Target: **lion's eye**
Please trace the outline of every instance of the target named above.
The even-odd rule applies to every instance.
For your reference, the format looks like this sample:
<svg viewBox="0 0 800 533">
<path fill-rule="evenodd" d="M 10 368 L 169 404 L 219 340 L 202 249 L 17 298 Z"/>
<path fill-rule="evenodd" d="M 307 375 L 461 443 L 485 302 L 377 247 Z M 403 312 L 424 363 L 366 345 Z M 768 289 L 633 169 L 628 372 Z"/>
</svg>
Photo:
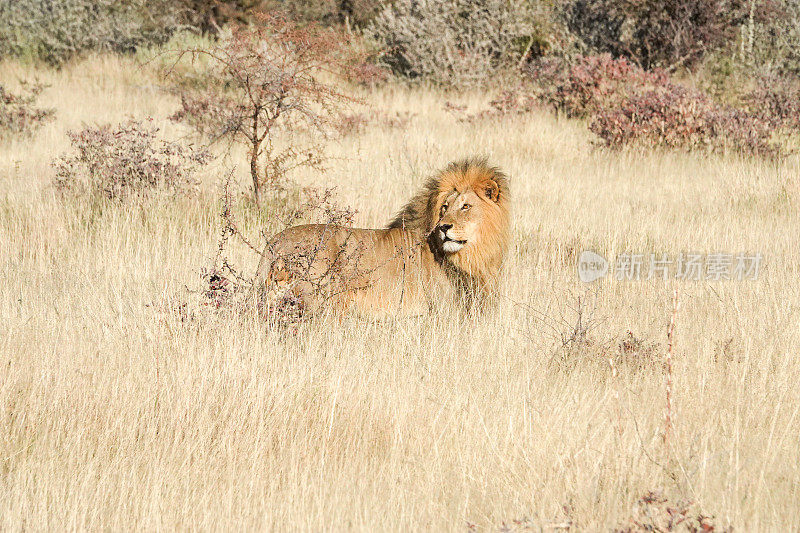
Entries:
<svg viewBox="0 0 800 533">
<path fill-rule="evenodd" d="M 447 211 L 448 207 L 447 203 L 441 206 L 441 213 L 443 214 Z"/>
<path fill-rule="evenodd" d="M 461 209 L 464 211 L 469 210 L 471 207 L 471 205 L 465 203 L 462 207 Z"/>
</svg>

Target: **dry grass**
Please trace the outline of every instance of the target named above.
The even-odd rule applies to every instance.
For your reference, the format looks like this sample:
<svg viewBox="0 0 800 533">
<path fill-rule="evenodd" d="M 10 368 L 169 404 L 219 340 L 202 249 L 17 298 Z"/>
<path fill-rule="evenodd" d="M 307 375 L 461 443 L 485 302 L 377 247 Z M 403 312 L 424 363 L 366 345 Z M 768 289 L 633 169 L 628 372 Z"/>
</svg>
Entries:
<svg viewBox="0 0 800 533">
<path fill-rule="evenodd" d="M 800 341 L 799 169 L 795 159 L 779 167 L 756 161 L 669 154 L 593 152 L 583 126 L 539 114 L 486 123 L 460 124 L 442 106 L 454 96 L 387 89 L 367 96 L 377 110 L 418 113 L 404 130 L 372 126 L 333 149 L 336 159 L 327 177 L 358 212 L 357 223 L 370 227 L 384 225 L 424 176 L 454 158 L 483 152 L 510 174 L 515 200 L 513 239 L 501 309 L 478 322 L 442 316 L 383 322 L 322 317 L 290 335 L 200 312 L 188 322 L 165 310 L 198 284 L 200 270 L 216 252 L 218 183 L 224 174 L 221 161 L 204 175 L 204 193 L 192 200 L 153 199 L 125 207 L 59 200 L 49 185 L 53 172 L 48 161 L 69 147 L 65 132 L 86 123 L 152 115 L 170 136 L 185 134 L 165 119 L 178 104 L 154 88 L 157 81 L 125 60 L 100 56 L 57 72 L 38 73 L 51 86 L 40 103 L 57 108 L 57 122 L 44 126 L 34 138 L 0 145 L 0 429 L 0 529 L 93 529 L 465 530 L 469 523 L 492 530 L 514 522 L 536 528 L 570 524 L 576 530 L 600 530 L 626 524 L 639 497 L 651 490 L 695 501 L 699 509 L 740 530 L 800 530 L 800 361 L 795 353 Z M 579 346 L 564 349 L 577 297 L 589 296 L 575 273 L 576 254 L 586 247 L 602 252 L 761 251 L 766 259 L 758 282 L 679 282 L 681 307 L 674 332 L 671 434 L 667 450 L 662 441 L 666 380 L 660 363 L 639 365 L 618 340 L 633 330 L 650 359 L 663 357 L 672 306 L 672 283 L 603 281 L 591 297 L 596 325 Z M 21 66 L 0 65 L 3 80 L 33 74 Z M 464 95 L 455 100 L 478 109 L 485 96 Z M 245 164 L 236 173 L 246 183 Z M 311 173 L 297 179 L 320 182 Z"/>
</svg>

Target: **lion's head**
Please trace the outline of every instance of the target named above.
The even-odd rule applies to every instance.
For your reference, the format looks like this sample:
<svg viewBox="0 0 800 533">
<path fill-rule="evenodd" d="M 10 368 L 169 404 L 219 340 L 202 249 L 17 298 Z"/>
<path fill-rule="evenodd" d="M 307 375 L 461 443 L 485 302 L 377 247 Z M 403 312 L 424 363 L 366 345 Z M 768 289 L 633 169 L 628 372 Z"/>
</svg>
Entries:
<svg viewBox="0 0 800 533">
<path fill-rule="evenodd" d="M 425 183 L 422 189 L 400 212 L 390 224 L 389 228 L 404 228 L 416 232 L 427 241 L 434 255 L 438 260 L 483 283 L 493 280 L 496 276 L 507 249 L 510 218 L 509 191 L 507 178 L 498 168 L 489 166 L 485 159 L 468 159 L 452 163 Z"/>
</svg>

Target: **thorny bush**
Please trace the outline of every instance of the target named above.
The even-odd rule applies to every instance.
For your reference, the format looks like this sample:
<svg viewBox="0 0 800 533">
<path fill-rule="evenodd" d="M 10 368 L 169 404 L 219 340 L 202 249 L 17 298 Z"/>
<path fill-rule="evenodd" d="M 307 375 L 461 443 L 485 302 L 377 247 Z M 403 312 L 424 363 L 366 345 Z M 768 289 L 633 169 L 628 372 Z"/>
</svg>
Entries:
<svg viewBox="0 0 800 533">
<path fill-rule="evenodd" d="M 171 118 L 188 124 L 213 141 L 227 141 L 229 149 L 232 143 L 240 143 L 247 148 L 254 197 L 258 202 L 263 186 L 280 182 L 294 169 L 305 166 L 320 170 L 325 159 L 325 143 L 333 133 L 345 105 L 356 100 L 341 92 L 330 79 L 341 74 L 341 67 L 349 61 L 345 38 L 341 34 L 312 25 L 300 26 L 283 16 L 275 14 L 257 14 L 253 25 L 234 27 L 231 34 L 209 48 L 189 48 L 176 51 L 175 65 L 184 57 L 208 59 L 210 63 L 207 75 L 210 81 L 205 87 L 180 89 L 181 107 Z M 176 77 L 176 71 L 170 68 L 165 75 Z"/>
<path fill-rule="evenodd" d="M 267 260 L 281 260 L 291 272 L 293 281 L 312 286 L 318 296 L 336 297 L 351 276 L 358 275 L 360 254 L 344 253 L 332 268 L 321 275 L 311 268 L 320 250 L 328 247 L 327 241 L 323 240 L 298 249 L 289 256 L 264 257 L 272 252 L 264 244 L 269 237 L 263 233 L 255 238 L 242 228 L 234 214 L 234 199 L 231 193 L 229 177 L 224 189 L 221 217 L 222 223 L 217 253 L 211 267 L 202 271 L 204 286 L 202 293 L 202 304 L 218 311 L 242 316 L 254 312 L 259 319 L 275 326 L 292 326 L 309 317 L 303 302 L 289 287 L 282 293 L 269 298 L 263 288 L 257 286 L 257 271 L 248 269 L 244 261 L 231 261 L 231 250 L 237 248 L 251 258 L 253 266 Z M 301 190 L 297 203 L 271 210 L 266 226 L 276 226 L 282 229 L 304 222 L 335 226 L 351 226 L 355 212 L 349 208 L 339 206 L 334 200 L 334 189 L 305 188 Z"/>
<path fill-rule="evenodd" d="M 207 151 L 177 142 L 160 139 L 158 135 L 159 130 L 153 123 L 152 119 L 142 120 L 130 119 L 115 126 L 109 124 L 67 132 L 75 153 L 60 156 L 53 163 L 56 170 L 55 184 L 59 189 L 91 194 L 99 194 L 110 199 L 121 199 L 134 195 L 143 195 L 156 191 L 179 193 L 190 192 L 196 188 L 197 182 L 194 176 L 198 168 L 209 162 L 210 156 Z"/>
<path fill-rule="evenodd" d="M 689 500 L 671 501 L 659 492 L 655 491 L 650 491 L 637 500 L 632 514 L 626 524 L 614 529 L 615 533 L 675 532 L 700 533 L 728 533 L 732 532 L 732 527 L 721 527 L 715 524 L 714 517 L 705 515 L 694 510 L 694 503 Z"/>
<path fill-rule="evenodd" d="M 12 93 L 0 84 L 0 138 L 16 135 L 30 135 L 37 129 L 47 122 L 53 120 L 55 111 L 51 109 L 37 107 L 36 102 L 45 85 L 37 83 L 31 84 L 23 83 L 21 92 L 17 94 Z"/>
</svg>

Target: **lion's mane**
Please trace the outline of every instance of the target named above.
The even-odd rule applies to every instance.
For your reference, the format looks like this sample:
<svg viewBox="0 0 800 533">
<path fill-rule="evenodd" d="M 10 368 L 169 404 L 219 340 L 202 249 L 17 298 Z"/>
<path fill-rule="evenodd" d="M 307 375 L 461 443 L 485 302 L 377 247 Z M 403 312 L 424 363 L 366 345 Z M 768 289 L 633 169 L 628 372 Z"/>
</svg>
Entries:
<svg viewBox="0 0 800 533">
<path fill-rule="evenodd" d="M 493 206 L 487 205 L 486 219 L 480 229 L 481 235 L 480 246 L 468 246 L 460 252 L 451 256 L 445 256 L 432 251 L 445 268 L 453 269 L 458 273 L 473 279 L 480 285 L 493 285 L 497 280 L 499 269 L 508 247 L 510 220 L 510 197 L 508 180 L 505 174 L 496 167 L 490 166 L 485 158 L 470 158 L 451 163 L 444 169 L 426 181 L 419 191 L 403 207 L 389 224 L 387 228 L 400 228 L 416 233 L 422 240 L 426 239 L 436 225 L 438 213 L 445 197 L 454 189 L 475 188 L 490 180 L 494 181 L 498 188 L 498 197 Z"/>
</svg>

